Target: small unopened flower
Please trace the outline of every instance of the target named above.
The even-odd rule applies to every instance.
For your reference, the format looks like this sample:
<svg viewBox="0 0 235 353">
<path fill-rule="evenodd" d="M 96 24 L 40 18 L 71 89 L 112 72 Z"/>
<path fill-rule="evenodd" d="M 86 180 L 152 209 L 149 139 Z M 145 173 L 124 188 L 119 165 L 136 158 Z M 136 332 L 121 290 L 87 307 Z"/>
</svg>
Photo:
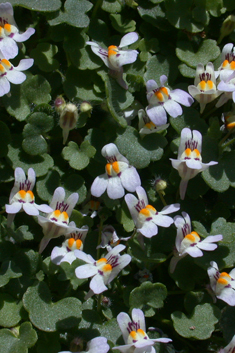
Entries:
<svg viewBox="0 0 235 353">
<path fill-rule="evenodd" d="M 73 232 L 67 235 L 66 236 L 67 239 L 63 242 L 62 247 L 54 247 L 51 254 L 51 260 L 54 264 L 59 265 L 63 262 L 67 262 L 71 264 L 76 258 L 75 254 L 74 253 L 75 250 L 83 250 L 84 243 L 88 230 L 88 226 L 83 226 L 81 229 L 77 228 L 74 222 L 70 222 L 70 226 L 75 228 Z"/>
<path fill-rule="evenodd" d="M 106 353 L 108 352 L 110 347 L 109 346 L 105 337 L 97 337 L 91 340 L 87 343 L 87 348 L 85 352 L 88 353 Z M 73 353 L 70 351 L 62 351 L 58 353 Z M 75 353 L 79 353 L 80 351 L 79 349 L 79 352 L 73 352 Z"/>
<path fill-rule="evenodd" d="M 232 339 L 226 347 L 222 348 L 217 352 L 219 353 L 234 353 L 235 351 L 235 334 Z"/>
<path fill-rule="evenodd" d="M 25 74 L 21 72 L 26 70 L 32 66 L 34 61 L 33 59 L 22 59 L 19 64 L 18 66 L 14 67 L 11 63 L 11 62 L 4 58 L 0 51 L 0 97 L 10 92 L 10 83 L 16 84 L 20 84 L 26 80 L 26 76 Z"/>
<path fill-rule="evenodd" d="M 79 197 L 77 193 L 72 193 L 65 202 L 65 191 L 61 186 L 54 190 L 54 194 L 50 206 L 52 210 L 46 217 L 38 216 L 38 223 L 42 226 L 44 236 L 40 242 L 39 251 L 40 254 L 43 251 L 49 242 L 52 238 L 56 238 L 62 235 L 67 235 L 73 233 L 81 231 L 76 226 L 74 222 L 69 222 L 69 218 L 77 202 Z"/>
<path fill-rule="evenodd" d="M 210 166 L 218 164 L 215 160 L 208 163 L 202 163 L 201 151 L 202 145 L 202 136 L 200 132 L 196 130 L 191 131 L 188 127 L 181 130 L 181 138 L 179 147 L 178 152 L 178 159 L 172 159 L 170 158 L 173 168 L 177 169 L 181 178 L 180 189 L 180 196 L 182 200 L 184 199 L 187 187 L 188 181 L 193 178 L 199 173 L 205 170 Z"/>
<path fill-rule="evenodd" d="M 188 88 L 189 93 L 200 103 L 200 112 L 202 113 L 204 110 L 206 105 L 218 97 L 222 92 L 217 89 L 216 86 L 216 80 L 215 75 L 214 68 L 213 64 L 210 62 L 206 65 L 206 69 L 204 69 L 204 65 L 200 63 L 197 67 L 196 72 L 194 83 L 194 85 L 190 85 Z"/>
<path fill-rule="evenodd" d="M 123 353 L 129 353 L 127 352 L 138 353 L 146 353 L 144 352 L 157 353 L 154 347 L 155 343 L 159 342 L 166 343 L 172 342 L 172 340 L 168 338 L 164 338 L 152 339 L 149 338 L 146 332 L 145 317 L 142 310 L 138 309 L 132 309 L 132 320 L 129 315 L 123 312 L 119 313 L 117 317 L 118 324 L 122 333 L 125 345 L 113 347 L 113 349 L 117 349 Z"/>
<path fill-rule="evenodd" d="M 142 269 L 144 270 L 139 270 L 134 276 L 134 278 L 139 279 L 137 280 L 141 283 L 143 283 L 147 281 L 153 282 L 153 276 L 151 272 L 147 269 Z"/>
<path fill-rule="evenodd" d="M 163 74 L 160 78 L 161 86 L 159 87 L 157 83 L 153 80 L 149 80 L 146 84 L 147 92 L 147 99 L 149 104 L 146 110 L 148 116 L 153 123 L 158 126 L 165 125 L 167 122 L 167 116 L 166 111 L 171 117 L 175 118 L 178 116 L 182 115 L 183 111 L 180 105 L 181 104 L 188 107 L 193 103 L 193 98 L 189 94 L 184 91 L 180 89 L 170 90 L 168 87 L 164 86 L 167 80 L 167 76 Z"/>
<path fill-rule="evenodd" d="M 122 37 L 121 41 L 119 46 L 112 45 L 105 49 L 101 47 L 96 43 L 91 41 L 85 43 L 91 46 L 92 51 L 102 59 L 106 66 L 110 69 L 110 73 L 124 89 L 128 89 L 127 85 L 123 79 L 123 70 L 122 65 L 130 64 L 136 61 L 138 53 L 138 51 L 129 49 L 120 49 L 132 44 L 138 40 L 138 34 L 134 32 L 130 32 Z"/>
<path fill-rule="evenodd" d="M 102 229 L 101 238 L 101 244 L 97 246 L 97 250 L 99 248 L 107 248 L 108 251 L 111 251 L 112 247 L 113 247 L 119 244 L 121 240 L 122 240 L 126 241 L 130 239 L 130 237 L 124 238 L 119 238 L 115 230 L 111 225 L 107 225 Z"/>
<path fill-rule="evenodd" d="M 184 212 L 181 213 L 183 217 L 179 216 L 174 217 L 174 223 L 177 229 L 177 234 L 175 243 L 175 247 L 174 255 L 171 260 L 170 265 L 170 273 L 174 272 L 176 266 L 179 260 L 188 255 L 195 258 L 204 256 L 202 250 L 211 251 L 215 250 L 217 248 L 217 244 L 213 244 L 223 239 L 223 237 L 221 234 L 212 236 L 208 236 L 202 240 L 201 239 L 197 232 L 191 230 L 191 223 L 190 218 L 188 214 Z"/>
<path fill-rule="evenodd" d="M 111 143 L 104 146 L 101 151 L 102 155 L 106 158 L 107 162 L 105 167 L 106 173 L 99 176 L 95 179 L 91 187 L 91 194 L 96 197 L 100 197 L 107 189 L 107 193 L 110 199 L 117 199 L 123 197 L 125 193 L 125 188 L 127 191 L 134 192 L 137 186 L 141 184 L 140 178 L 136 169 L 132 166 L 130 166 L 128 160 L 124 156 L 120 154 L 115 144 Z"/>
<path fill-rule="evenodd" d="M 8 2 L 0 4 L 0 49 L 5 59 L 11 59 L 15 57 L 18 53 L 18 46 L 16 42 L 22 42 L 26 41 L 29 37 L 35 33 L 35 28 L 28 28 L 24 33 L 20 34 L 14 19 L 13 10 L 12 5 Z"/>
<path fill-rule="evenodd" d="M 158 226 L 165 227 L 169 227 L 173 222 L 173 218 L 166 215 L 177 211 L 181 208 L 179 204 L 174 204 L 164 207 L 162 211 L 158 212 L 152 205 L 149 205 L 146 192 L 141 186 L 136 187 L 136 192 L 138 196 L 138 200 L 133 194 L 128 194 L 124 197 L 138 232 L 145 236 L 145 237 L 150 238 L 158 233 Z"/>
<path fill-rule="evenodd" d="M 224 124 L 224 125 L 221 126 L 221 130 L 224 131 L 222 130 L 227 130 L 229 131 L 233 129 L 234 127 L 235 129 L 235 113 L 231 111 L 229 112 L 223 113 L 221 117 L 221 119 Z"/>
<path fill-rule="evenodd" d="M 83 113 L 87 113 L 88 117 L 89 116 L 90 118 L 91 114 L 93 108 L 92 105 L 88 102 L 85 101 L 81 103 L 80 108 L 80 112 Z"/>
<path fill-rule="evenodd" d="M 158 125 L 158 126 L 153 123 L 149 118 L 145 110 L 141 109 L 138 111 L 139 123 L 139 132 L 140 136 L 143 136 L 149 134 L 155 133 L 159 131 L 165 130 L 170 125 L 168 124 Z"/>
<path fill-rule="evenodd" d="M 91 200 L 86 203 L 81 211 L 81 212 L 83 216 L 88 216 L 89 214 L 91 218 L 97 217 L 96 216 L 97 214 L 99 209 L 101 208 L 100 205 L 100 201 L 94 197 L 92 197 Z"/>
<path fill-rule="evenodd" d="M 36 182 L 36 178 L 35 171 L 31 168 L 28 169 L 28 178 L 26 178 L 25 174 L 22 168 L 18 167 L 15 170 L 15 182 L 10 194 L 9 200 L 9 204 L 5 205 L 8 216 L 7 222 L 8 228 L 14 219 L 16 213 L 17 213 L 23 209 L 28 215 L 36 216 L 39 215 L 39 211 L 46 213 L 52 212 L 52 208 L 45 204 L 39 205 L 36 204 L 34 195 L 32 191 Z"/>
<path fill-rule="evenodd" d="M 235 269 L 232 270 L 229 274 L 225 272 L 220 273 L 216 262 L 212 261 L 211 263 L 210 261 L 210 266 L 207 271 L 210 281 L 210 286 L 214 294 L 217 298 L 222 300 L 231 306 L 235 306 Z"/>
<path fill-rule="evenodd" d="M 78 118 L 78 109 L 76 105 L 72 103 L 68 103 L 62 106 L 64 108 L 60 107 L 60 115 L 59 124 L 63 131 L 63 144 L 65 144 L 67 140 L 69 133 L 69 131 L 74 129 L 76 126 Z"/>
<path fill-rule="evenodd" d="M 225 36 L 227 36 L 234 31 L 235 27 L 235 17 L 234 15 L 230 15 L 223 21 L 222 25 L 220 29 L 220 33 L 221 33 L 217 43 L 219 44 Z"/>
<path fill-rule="evenodd" d="M 87 263 L 87 264 L 77 267 L 75 271 L 76 276 L 80 279 L 92 277 L 92 279 L 90 282 L 90 290 L 84 299 L 90 298 L 94 294 L 99 294 L 108 289 L 107 286 L 119 273 L 121 270 L 129 264 L 131 260 L 131 256 L 127 254 L 122 255 L 118 254 L 125 249 L 124 245 L 119 244 L 106 254 L 106 256 L 96 261 L 91 256 L 86 254 L 82 251 L 75 251 L 75 256 L 80 259 Z"/>
</svg>

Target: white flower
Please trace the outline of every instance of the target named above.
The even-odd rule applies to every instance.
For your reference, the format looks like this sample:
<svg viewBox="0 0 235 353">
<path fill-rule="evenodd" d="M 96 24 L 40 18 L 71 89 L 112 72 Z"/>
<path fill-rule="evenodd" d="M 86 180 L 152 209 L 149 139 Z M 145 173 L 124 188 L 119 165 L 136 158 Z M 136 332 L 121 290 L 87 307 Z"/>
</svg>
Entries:
<svg viewBox="0 0 235 353">
<path fill-rule="evenodd" d="M 22 59 L 19 64 L 19 65 L 15 67 L 6 59 L 4 57 L 0 51 L 0 97 L 10 92 L 10 83 L 16 84 L 20 84 L 26 80 L 26 76 L 25 74 L 20 71 L 22 71 L 26 70 L 32 66 L 34 61 L 33 59 Z"/>
<path fill-rule="evenodd" d="M 9 204 L 5 204 L 6 210 L 8 214 L 8 218 L 7 223 L 9 227 L 14 219 L 16 213 L 17 213 L 23 209 L 28 215 L 36 216 L 39 215 L 39 211 L 46 213 L 52 212 L 52 208 L 45 204 L 39 205 L 36 204 L 34 195 L 32 191 L 36 180 L 36 176 L 34 170 L 31 168 L 28 169 L 28 178 L 26 178 L 25 174 L 22 168 L 18 167 L 15 170 L 15 182 L 10 194 L 9 200 Z"/>
<path fill-rule="evenodd" d="M 108 352 L 110 347 L 109 346 L 107 343 L 107 339 L 104 337 L 97 337 L 91 340 L 87 343 L 87 348 L 86 353 L 106 353 Z M 70 351 L 62 351 L 58 353 L 73 353 Z M 77 353 L 79 353 L 78 351 Z"/>
<path fill-rule="evenodd" d="M 104 257 L 96 261 L 90 256 L 81 251 L 75 251 L 75 256 L 80 259 L 87 263 L 87 264 L 77 267 L 75 271 L 77 278 L 81 279 L 86 278 L 93 277 L 90 283 L 90 290 L 84 299 L 90 298 L 94 294 L 99 294 L 108 289 L 106 285 L 110 283 L 119 273 L 123 268 L 129 264 L 131 260 L 131 256 L 127 254 L 122 255 L 118 254 L 126 247 L 120 244 L 115 247 Z"/>
<path fill-rule="evenodd" d="M 218 353 L 234 353 L 235 351 L 235 334 L 232 339 L 226 347 L 220 349 Z"/>
<path fill-rule="evenodd" d="M 74 193 L 69 196 L 66 202 L 64 201 L 65 197 L 65 192 L 62 187 L 58 187 L 54 192 L 54 194 L 50 206 L 52 210 L 46 217 L 38 216 L 38 222 L 42 227 L 44 236 L 40 242 L 39 253 L 43 251 L 49 242 L 51 238 L 56 238 L 62 235 L 67 235 L 71 233 L 79 232 L 81 230 L 76 227 L 75 222 L 69 222 L 69 218 L 77 202 L 79 197 L 77 193 Z"/>
<path fill-rule="evenodd" d="M 171 117 L 175 118 L 183 114 L 182 107 L 179 105 L 182 104 L 188 107 L 193 103 L 193 98 L 187 93 L 180 89 L 171 90 L 164 85 L 167 80 L 167 76 L 163 74 L 160 78 L 161 85 L 159 88 L 157 83 L 153 80 L 149 80 L 146 84 L 147 92 L 147 99 L 149 104 L 146 110 L 148 116 L 153 123 L 158 126 L 165 125 L 167 121 L 167 116 L 166 111 Z"/>
<path fill-rule="evenodd" d="M 134 32 L 130 32 L 122 37 L 120 44 L 117 46 L 112 45 L 105 49 L 101 47 L 96 43 L 91 41 L 85 43 L 91 46 L 92 51 L 102 59 L 105 64 L 110 70 L 110 74 L 116 78 L 118 83 L 125 89 L 129 88 L 128 87 L 123 79 L 123 70 L 122 65 L 130 64 L 136 61 L 138 53 L 138 51 L 129 49 L 122 50 L 120 49 L 129 45 L 137 41 L 138 39 L 138 34 Z"/>
<path fill-rule="evenodd" d="M 184 212 L 181 213 L 183 217 L 179 216 L 174 217 L 174 223 L 177 229 L 177 233 L 175 245 L 176 247 L 175 251 L 170 263 L 170 270 L 171 274 L 174 270 L 179 260 L 186 256 L 187 254 L 194 258 L 203 256 L 203 252 L 200 250 L 212 251 L 217 248 L 217 244 L 214 244 L 214 242 L 217 242 L 223 239 L 222 235 L 207 236 L 205 239 L 201 240 L 201 239 L 197 232 L 191 230 L 191 223 L 190 218 L 188 214 Z"/>
<path fill-rule="evenodd" d="M 210 286 L 213 292 L 217 298 L 222 300 L 231 306 L 235 306 L 235 269 L 232 270 L 229 274 L 225 272 L 220 273 L 217 265 L 216 262 L 212 261 L 211 263 L 210 261 L 211 268 L 210 266 L 207 270 L 210 281 Z"/>
<path fill-rule="evenodd" d="M 97 250 L 99 248 L 107 248 L 107 249 L 109 252 L 112 248 L 113 247 L 119 244 L 121 240 L 122 240 L 126 241 L 130 239 L 130 237 L 124 238 L 119 238 L 115 230 L 111 225 L 107 225 L 102 229 L 101 238 L 101 244 L 97 246 Z"/>
<path fill-rule="evenodd" d="M 81 229 L 75 228 L 73 232 L 67 235 L 67 239 L 63 242 L 62 247 L 54 247 L 51 254 L 51 260 L 54 264 L 59 265 L 63 262 L 67 262 L 71 264 L 76 258 L 75 254 L 74 253 L 75 250 L 83 250 L 84 243 L 88 230 L 88 226 L 83 226 Z M 70 226 L 72 226 L 76 227 L 75 223 L 74 222 L 70 222 Z"/>
<path fill-rule="evenodd" d="M 143 136 L 149 134 L 155 133 L 159 131 L 166 130 L 169 125 L 170 124 L 165 124 L 156 126 L 149 118 L 145 111 L 142 109 L 141 108 L 138 112 L 139 122 L 139 132 L 140 136 Z"/>
<path fill-rule="evenodd" d="M 121 329 L 125 345 L 114 347 L 112 348 L 118 350 L 124 353 L 130 353 L 128 352 L 137 353 L 143 353 L 147 352 L 152 353 L 156 353 L 155 347 L 153 347 L 156 342 L 160 342 L 165 343 L 171 342 L 172 340 L 168 338 L 150 339 L 146 333 L 145 317 L 141 309 L 132 309 L 132 320 L 127 313 L 122 312 L 118 314 L 117 319 L 120 329 Z"/>
<path fill-rule="evenodd" d="M 137 231 L 146 237 L 150 238 L 158 233 L 158 226 L 165 227 L 169 227 L 173 223 L 173 219 L 166 214 L 177 212 L 180 208 L 180 204 L 174 204 L 164 207 L 162 211 L 158 212 L 153 206 L 148 204 L 147 196 L 145 190 L 140 186 L 136 187 L 136 192 L 138 196 L 138 200 L 133 194 L 128 194 L 125 196 L 125 200 L 137 229 Z"/>
<path fill-rule="evenodd" d="M 91 187 L 91 194 L 96 197 L 100 197 L 105 191 L 107 188 L 107 193 L 110 199 L 117 199 L 123 197 L 125 193 L 124 189 L 133 193 L 141 183 L 139 176 L 136 170 L 133 166 L 130 166 L 128 160 L 124 156 L 120 154 L 115 144 L 111 143 L 104 146 L 101 151 L 102 155 L 106 158 L 107 162 L 105 169 L 106 173 L 99 176 L 95 179 Z"/>
<path fill-rule="evenodd" d="M 218 164 L 215 160 L 208 163 L 202 163 L 201 151 L 202 143 L 202 136 L 200 132 L 196 130 L 191 131 L 188 127 L 181 130 L 181 138 L 179 147 L 178 152 L 178 159 L 172 159 L 170 158 L 173 168 L 177 169 L 181 178 L 182 178 L 180 185 L 180 196 L 182 200 L 184 199 L 187 187 L 188 181 L 193 178 L 199 173 L 205 170 L 210 166 Z"/>
<path fill-rule="evenodd" d="M 206 66 L 206 70 L 204 69 L 204 65 L 200 64 L 197 66 L 195 79 L 194 81 L 194 85 L 190 85 L 188 88 L 189 93 L 200 103 L 200 110 L 201 114 L 204 111 L 206 104 L 212 101 L 218 97 L 222 92 L 218 91 L 216 87 L 216 80 L 215 76 L 214 67 L 213 65 L 210 61 Z"/>
<path fill-rule="evenodd" d="M 0 50 L 5 58 L 8 59 L 14 58 L 18 53 L 18 46 L 16 42 L 22 42 L 26 41 L 29 37 L 35 33 L 35 28 L 28 28 L 24 33 L 20 34 L 14 19 L 13 12 L 13 6 L 8 2 L 6 3 L 1 3 L 0 6 Z"/>
</svg>

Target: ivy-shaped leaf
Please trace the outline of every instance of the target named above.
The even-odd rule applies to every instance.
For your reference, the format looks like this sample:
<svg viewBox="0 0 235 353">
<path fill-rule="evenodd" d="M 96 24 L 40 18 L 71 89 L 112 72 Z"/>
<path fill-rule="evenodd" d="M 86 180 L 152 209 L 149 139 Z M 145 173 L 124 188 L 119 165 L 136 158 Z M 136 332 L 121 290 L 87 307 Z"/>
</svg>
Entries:
<svg viewBox="0 0 235 353">
<path fill-rule="evenodd" d="M 154 315 L 155 315 L 156 309 L 162 308 L 164 304 L 164 300 L 166 299 L 167 295 L 167 291 L 166 287 L 162 283 L 158 283 L 144 282 L 138 287 L 133 290 L 130 294 L 129 302 L 131 309 L 135 308 L 139 308 L 143 310 L 145 314 L 145 316 L 150 317 Z"/>
<path fill-rule="evenodd" d="M 15 263 L 10 260 L 6 260 L 1 264 L 0 273 L 0 287 L 2 287 L 6 285 L 12 278 L 18 278 L 22 276 L 22 272 L 19 267 L 16 266 Z"/>
<path fill-rule="evenodd" d="M 39 329 L 43 331 L 49 332 L 53 332 L 59 329 L 66 330 L 75 326 L 79 323 L 81 315 L 81 302 L 77 298 L 71 297 L 66 298 L 54 303 L 51 300 L 51 295 L 48 287 L 45 282 L 41 282 L 36 285 L 32 287 L 29 287 L 23 297 L 23 304 L 26 310 L 28 311 L 31 322 Z"/>
<path fill-rule="evenodd" d="M 29 167 L 33 168 L 37 176 L 42 176 L 48 173 L 48 169 L 52 168 L 54 163 L 52 157 L 48 154 L 45 153 L 39 156 L 31 156 L 22 151 L 21 146 L 22 142 L 21 137 L 17 135 L 13 135 L 13 138 L 11 143 L 9 146 L 8 158 L 10 159 L 13 168 L 20 167 L 26 172 L 27 172 Z"/>
<path fill-rule="evenodd" d="M 6 94 L 2 99 L 5 107 L 9 114 L 13 116 L 20 121 L 25 120 L 31 112 L 30 108 L 32 104 L 37 104 L 48 103 L 51 99 L 50 93 L 51 87 L 47 80 L 42 76 L 38 75 L 34 76 L 27 72 L 27 79 L 22 84 L 18 85 L 12 85 L 11 90 L 11 95 L 9 98 Z"/>
<path fill-rule="evenodd" d="M 36 48 L 31 51 L 31 57 L 35 59 L 34 64 L 36 64 L 42 71 L 49 72 L 53 71 L 59 68 L 59 62 L 55 59 L 53 57 L 58 51 L 58 47 L 49 43 L 39 43 Z"/>
<path fill-rule="evenodd" d="M 70 141 L 67 147 L 64 147 L 62 154 L 63 158 L 68 161 L 71 167 L 77 170 L 81 170 L 85 168 L 89 163 L 90 159 L 91 158 L 95 155 L 96 151 L 96 150 L 93 146 L 92 147 L 88 141 L 83 141 L 79 148 L 77 144 L 75 142 L 71 141 Z"/>
<path fill-rule="evenodd" d="M 35 344 L 37 340 L 37 335 L 36 331 L 32 328 L 32 326 L 30 322 L 23 322 L 20 327 L 15 329 L 16 330 L 2 329 L 0 331 L 0 351 L 6 353 L 10 353 L 14 352 L 21 353 L 28 353 L 28 348 L 32 347 Z"/>
<path fill-rule="evenodd" d="M 31 10 L 37 11 L 48 12 L 56 11 L 60 9 L 61 5 L 61 1 L 59 0 L 50 0 L 50 2 L 47 1 L 49 0 L 39 0 L 41 1 L 35 0 L 7 0 L 14 6 L 21 6 Z M 4 0 L 0 2 L 5 2 Z"/>
<path fill-rule="evenodd" d="M 187 316 L 183 313 L 179 311 L 172 312 L 171 319 L 172 317 L 174 327 L 178 334 L 186 338 L 196 339 L 203 340 L 210 338 L 212 333 L 215 329 L 215 325 L 219 320 L 221 315 L 219 310 L 216 306 L 206 303 L 202 305 L 197 305 L 191 315 Z"/>
<path fill-rule="evenodd" d="M 49 21 L 50 26 L 54 26 L 62 23 L 66 23 L 72 26 L 80 28 L 88 27 L 89 23 L 89 18 L 86 14 L 86 11 L 87 12 L 92 8 L 93 4 L 87 0 L 66 0 L 66 1 L 64 5 L 64 11 L 60 11 L 60 12 L 55 14 L 57 15 L 50 20 Z"/>
<path fill-rule="evenodd" d="M 166 139 L 160 134 L 152 134 L 145 136 L 143 140 L 139 136 L 138 132 L 132 127 L 129 126 L 125 129 L 118 129 L 118 136 L 115 141 L 115 145 L 116 144 L 121 154 L 125 155 L 131 165 L 141 169 L 147 167 L 151 161 L 157 161 L 162 157 L 163 153 L 163 149 L 167 143 Z"/>
<path fill-rule="evenodd" d="M 13 327 L 17 325 L 22 318 L 22 301 L 17 300 L 10 295 L 6 293 L 0 293 L 0 305 L 1 309 L 0 314 L 0 326 L 5 327 Z"/>
<path fill-rule="evenodd" d="M 191 43 L 192 42 L 186 41 L 178 41 L 177 43 L 176 54 L 179 59 L 183 62 L 190 67 L 195 68 L 196 68 L 199 63 L 205 65 L 210 61 L 214 61 L 220 54 L 220 50 L 218 46 L 217 45 L 215 40 L 207 39 L 202 42 L 197 52 L 195 52 Z"/>
</svg>

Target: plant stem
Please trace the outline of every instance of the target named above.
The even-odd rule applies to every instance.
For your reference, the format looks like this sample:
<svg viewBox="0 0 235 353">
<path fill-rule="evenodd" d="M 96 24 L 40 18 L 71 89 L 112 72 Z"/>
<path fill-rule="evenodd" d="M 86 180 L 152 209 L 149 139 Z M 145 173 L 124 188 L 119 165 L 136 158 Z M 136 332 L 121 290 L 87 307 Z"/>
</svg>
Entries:
<svg viewBox="0 0 235 353">
<path fill-rule="evenodd" d="M 219 142 L 219 146 L 221 146 L 222 145 L 224 141 L 226 141 L 227 138 L 235 131 L 235 127 L 230 130 L 229 131 L 225 136 L 226 137 L 222 137 L 224 138 Z"/>
<path fill-rule="evenodd" d="M 96 14 L 99 8 L 102 4 L 103 0 L 96 0 L 95 4 L 91 17 L 91 19 L 94 19 L 96 16 Z"/>
</svg>

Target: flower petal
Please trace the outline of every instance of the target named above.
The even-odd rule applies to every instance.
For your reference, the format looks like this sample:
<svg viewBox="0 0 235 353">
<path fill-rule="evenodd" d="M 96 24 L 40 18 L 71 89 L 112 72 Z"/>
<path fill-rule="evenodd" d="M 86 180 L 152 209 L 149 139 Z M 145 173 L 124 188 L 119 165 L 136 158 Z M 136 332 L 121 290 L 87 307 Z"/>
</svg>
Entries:
<svg viewBox="0 0 235 353">
<path fill-rule="evenodd" d="M 150 238 L 158 233 L 158 228 L 156 224 L 152 221 L 145 221 L 141 228 L 138 229 L 138 233 L 139 232 L 143 235 L 148 238 Z"/>
<path fill-rule="evenodd" d="M 27 40 L 35 33 L 35 29 L 30 27 L 31 28 L 28 28 L 25 32 L 20 34 L 21 33 L 15 33 L 13 38 L 14 38 L 15 41 L 19 42 L 23 42 Z"/>
<path fill-rule="evenodd" d="M 17 71 L 13 69 L 12 71 L 8 71 L 7 75 L 7 79 L 10 80 L 8 81 L 14 84 L 20 84 L 26 80 L 26 75 L 23 73 L 19 71 Z"/>
<path fill-rule="evenodd" d="M 29 215 L 35 216 L 39 215 L 39 211 L 38 210 L 35 206 L 34 204 L 26 203 L 24 203 L 23 206 L 24 211 Z"/>
<path fill-rule="evenodd" d="M 194 100 L 193 99 L 188 93 L 180 89 L 175 89 L 170 92 L 170 95 L 173 100 L 188 107 L 191 106 Z"/>
<path fill-rule="evenodd" d="M 123 36 L 120 42 L 119 47 L 121 48 L 129 45 L 132 44 L 138 40 L 138 34 L 135 32 L 130 32 Z"/>
<path fill-rule="evenodd" d="M 10 84 L 6 77 L 4 76 L 0 78 L 0 97 L 4 96 L 5 94 L 9 93 L 10 89 Z"/>
<path fill-rule="evenodd" d="M 201 257 L 203 256 L 203 252 L 196 246 L 191 246 L 193 247 L 189 247 L 184 251 L 187 253 L 192 257 L 196 258 L 197 257 Z"/>
<path fill-rule="evenodd" d="M 98 270 L 96 266 L 92 264 L 85 264 L 80 266 L 75 269 L 75 273 L 77 278 L 82 279 L 91 277 L 97 275 L 98 271 Z"/>
<path fill-rule="evenodd" d="M 121 179 L 117 176 L 115 177 L 113 177 L 109 178 L 108 183 L 107 189 L 107 193 L 109 197 L 109 198 L 114 199 L 118 199 L 124 196 L 125 192 L 121 182 Z"/>
<path fill-rule="evenodd" d="M 104 277 L 98 273 L 92 278 L 92 279 L 90 283 L 90 288 L 95 294 L 99 294 L 108 289 L 105 285 L 104 282 Z"/>
<path fill-rule="evenodd" d="M 112 69 L 112 67 L 109 62 L 108 57 L 108 53 L 107 49 L 105 49 L 99 46 L 98 44 L 91 41 L 89 41 L 85 43 L 92 46 L 91 47 L 91 48 L 94 53 L 100 57 L 108 68 Z"/>
<path fill-rule="evenodd" d="M 31 67 L 33 65 L 34 61 L 34 59 L 30 59 L 32 58 L 28 59 L 23 59 L 20 61 L 18 66 L 14 67 L 15 70 L 20 71 L 24 71 Z"/>
<path fill-rule="evenodd" d="M 7 204 L 5 205 L 6 211 L 8 214 L 14 214 L 18 213 L 21 209 L 22 208 L 22 204 L 18 202 L 14 202 L 13 204 L 9 205 Z"/>
<path fill-rule="evenodd" d="M 154 90 L 154 89 L 158 89 L 159 86 L 158 85 L 155 80 L 149 80 L 146 82 L 146 86 L 147 92 L 150 92 Z"/>
<path fill-rule="evenodd" d="M 145 317 L 143 311 L 140 309 L 133 309 L 132 312 L 132 318 L 134 322 L 138 322 L 140 326 L 140 330 L 141 329 L 146 332 Z"/>
<path fill-rule="evenodd" d="M 4 39 L 3 37 L 0 43 L 0 49 L 5 59 L 11 59 L 16 57 L 18 53 L 18 47 L 16 43 L 13 38 L 9 37 L 5 37 Z"/>
<path fill-rule="evenodd" d="M 105 191 L 107 189 L 108 183 L 109 182 L 107 174 L 106 173 L 96 177 L 92 184 L 91 189 L 91 194 L 96 197 L 100 197 Z"/>
<path fill-rule="evenodd" d="M 158 126 L 159 125 L 163 125 L 167 123 L 167 117 L 165 109 L 161 105 L 151 106 L 149 105 L 146 110 L 147 114 L 149 118 L 154 124 Z"/>
<path fill-rule="evenodd" d="M 174 100 L 170 100 L 170 99 L 164 103 L 164 107 L 165 109 L 171 117 L 175 118 L 181 115 L 182 115 L 183 111 L 181 106 L 176 102 Z"/>
<path fill-rule="evenodd" d="M 109 346 L 107 343 L 107 339 L 104 337 L 96 337 L 87 343 L 87 351 L 90 353 L 106 353 L 108 352 L 110 347 Z"/>
<path fill-rule="evenodd" d="M 121 181 L 123 186 L 126 190 L 131 192 L 135 192 L 136 188 L 141 185 L 141 181 L 139 175 L 137 171 L 134 167 L 130 167 L 122 172 L 120 176 Z"/>
</svg>

